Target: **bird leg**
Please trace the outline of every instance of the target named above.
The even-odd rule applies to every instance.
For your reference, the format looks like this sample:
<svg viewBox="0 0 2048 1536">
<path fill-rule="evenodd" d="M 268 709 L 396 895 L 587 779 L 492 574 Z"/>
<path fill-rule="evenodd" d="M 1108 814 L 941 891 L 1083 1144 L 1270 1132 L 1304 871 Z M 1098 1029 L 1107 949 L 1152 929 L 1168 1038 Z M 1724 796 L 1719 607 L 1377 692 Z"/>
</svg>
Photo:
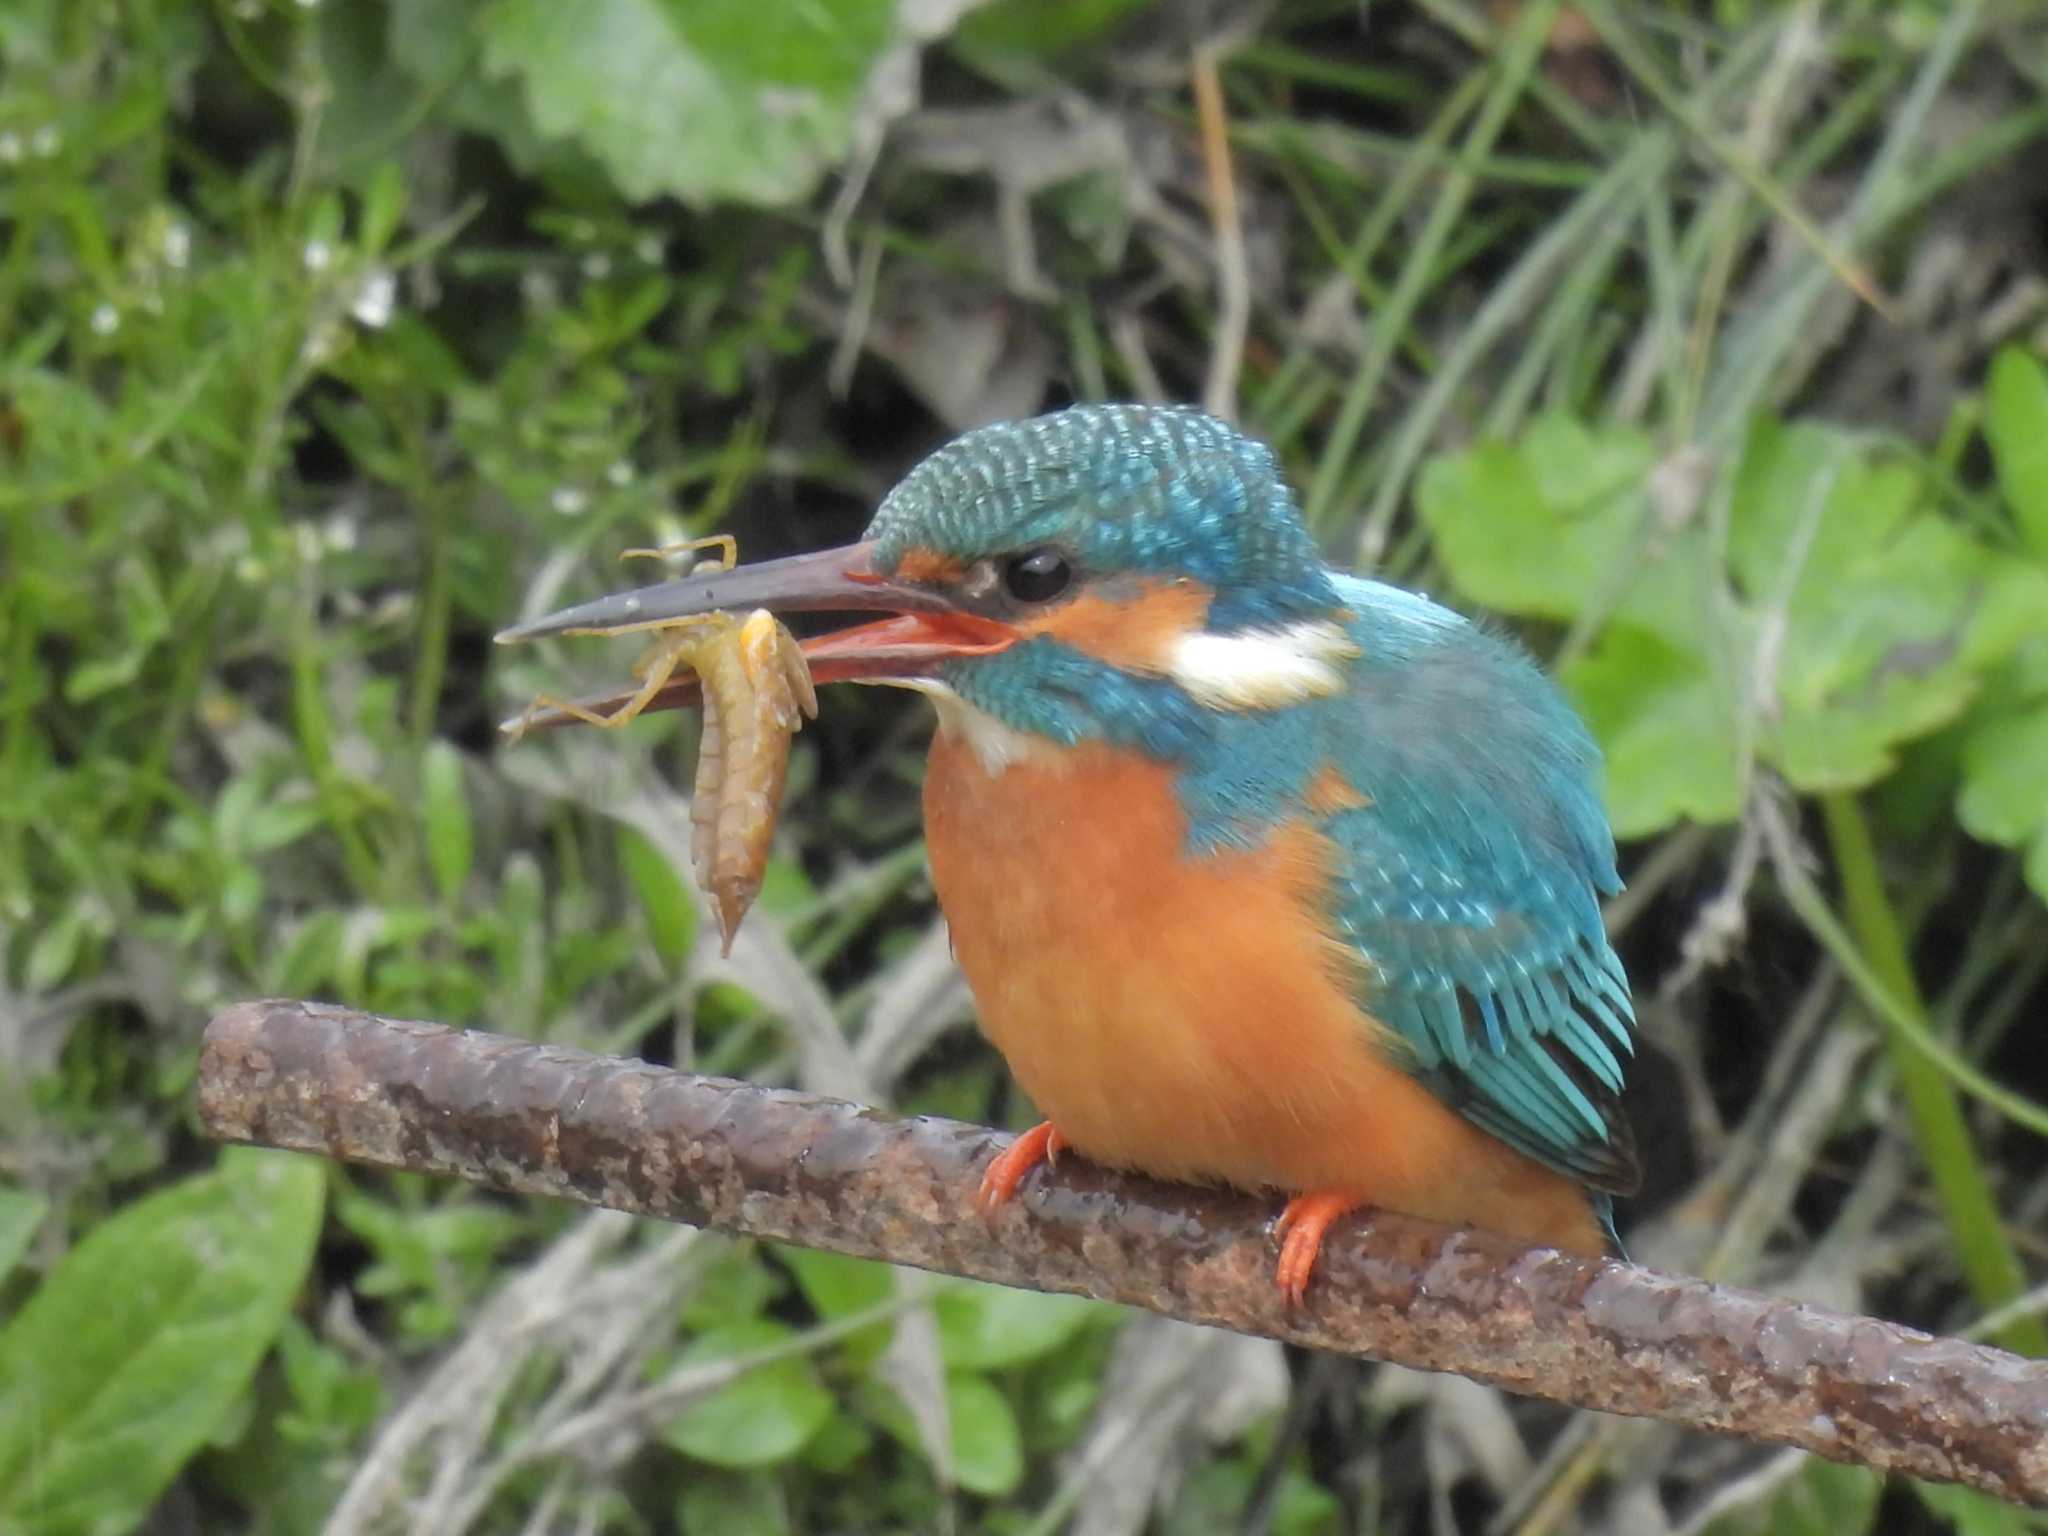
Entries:
<svg viewBox="0 0 2048 1536">
<path fill-rule="evenodd" d="M 984 1175 L 976 1201 L 985 1213 L 992 1213 L 1013 1197 L 1024 1178 L 1040 1163 L 1056 1164 L 1059 1155 L 1070 1144 L 1049 1120 L 1021 1134 L 991 1162 Z"/>
<path fill-rule="evenodd" d="M 1277 1284 L 1290 1304 L 1301 1305 L 1327 1229 L 1336 1219 L 1368 1202 L 1356 1195 L 1332 1189 L 1292 1196 L 1277 1221 L 1273 1232 L 1283 1242 L 1276 1272 Z"/>
</svg>

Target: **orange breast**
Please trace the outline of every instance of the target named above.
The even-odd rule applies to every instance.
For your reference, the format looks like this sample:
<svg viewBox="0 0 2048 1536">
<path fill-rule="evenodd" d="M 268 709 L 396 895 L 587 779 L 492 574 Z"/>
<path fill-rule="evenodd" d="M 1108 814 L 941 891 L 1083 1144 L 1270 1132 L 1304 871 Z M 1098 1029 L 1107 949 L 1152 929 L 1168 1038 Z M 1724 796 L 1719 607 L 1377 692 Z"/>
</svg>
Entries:
<svg viewBox="0 0 2048 1536">
<path fill-rule="evenodd" d="M 1472 1223 L 1592 1253 L 1605 1247 L 1583 1191 L 1464 1121 L 1386 1057 L 1383 1029 L 1358 1006 L 1361 961 L 1311 917 L 1327 868 L 1327 845 L 1306 826 L 1285 826 L 1260 848 L 1193 860 L 1183 853 L 1185 826 L 1167 767 L 1097 745 L 1033 755 L 992 775 L 967 743 L 943 729 L 933 746 L 925 792 L 926 833 L 937 889 L 985 1030 L 1043 1114 L 1087 1157 L 1165 1177 L 1290 1191 L 1341 1190 L 1369 1203 L 1440 1220 Z"/>
</svg>

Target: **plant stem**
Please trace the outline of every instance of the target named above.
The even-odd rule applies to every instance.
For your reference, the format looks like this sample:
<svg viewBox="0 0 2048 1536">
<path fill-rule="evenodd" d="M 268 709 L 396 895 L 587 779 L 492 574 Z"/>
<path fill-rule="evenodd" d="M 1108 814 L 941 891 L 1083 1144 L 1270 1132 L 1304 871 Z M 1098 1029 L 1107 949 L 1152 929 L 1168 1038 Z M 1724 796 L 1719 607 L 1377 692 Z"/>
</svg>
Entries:
<svg viewBox="0 0 2048 1536">
<path fill-rule="evenodd" d="M 2025 1291 L 2025 1274 L 2001 1226 L 2000 1217 L 1952 1084 L 1935 1063 L 1910 1043 L 1896 1025 L 1880 1017 L 1887 1049 L 1906 1103 L 1916 1138 L 1974 1299 L 1987 1312 L 2009 1303 Z M 1901 925 L 1885 892 L 1869 827 L 1853 793 L 1839 792 L 1822 797 L 1822 808 L 1852 930 L 1862 954 L 1896 1004 L 1924 1026 L 1928 1015 L 1912 970 Z M 2002 1328 L 1997 1339 L 2006 1347 L 2027 1355 L 2048 1355 L 2048 1330 L 2038 1318 L 2021 1318 Z"/>
<path fill-rule="evenodd" d="M 1454 170 L 1446 177 L 1401 270 L 1387 304 L 1375 316 L 1370 341 L 1342 401 L 1304 505 L 1305 516 L 1312 530 L 1322 528 L 1335 505 L 1355 445 L 1401 337 L 1429 288 L 1439 255 L 1457 226 L 1477 182 L 1474 164 L 1489 153 L 1528 81 L 1559 8 L 1553 0 L 1540 0 L 1519 10 L 1515 25 L 1503 35 L 1495 59 L 1492 86 L 1467 134 Z M 1379 551 L 1373 550 L 1365 564 L 1376 564 Z"/>
</svg>

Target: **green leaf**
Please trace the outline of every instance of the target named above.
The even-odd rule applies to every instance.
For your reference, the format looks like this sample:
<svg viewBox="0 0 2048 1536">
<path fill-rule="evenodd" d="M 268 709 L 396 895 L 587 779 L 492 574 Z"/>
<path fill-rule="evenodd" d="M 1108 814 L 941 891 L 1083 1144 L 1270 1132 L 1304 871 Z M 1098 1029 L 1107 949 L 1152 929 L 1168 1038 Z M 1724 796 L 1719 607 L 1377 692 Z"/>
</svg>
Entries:
<svg viewBox="0 0 2048 1536">
<path fill-rule="evenodd" d="M 2015 516 L 2022 537 L 2034 551 L 2048 557 L 2048 369 L 2038 357 L 2016 345 L 2003 348 L 1993 361 L 1987 390 L 1985 429 L 1994 457 L 2000 487 Z"/>
<path fill-rule="evenodd" d="M 961 1488 L 988 1497 L 1002 1497 L 1015 1491 L 1022 1479 L 1024 1463 L 1021 1434 L 1013 1410 L 1001 1391 L 982 1375 L 954 1371 L 948 1375 L 946 1396 L 951 1427 L 954 1479 Z"/>
<path fill-rule="evenodd" d="M 1986 669 L 2012 650 L 2048 610 L 2048 574 L 1987 549 L 1924 507 L 1920 474 L 1902 461 L 1866 459 L 1861 441 L 1830 427 L 1760 422 L 1754 430 L 1737 480 L 1730 525 L 1731 572 L 1765 632 L 1764 655 L 1775 657 L 1775 688 L 1764 714 L 1764 748 L 1796 788 L 1837 791 L 1865 786 L 1891 770 L 1895 747 L 1957 718 L 1966 709 Z"/>
<path fill-rule="evenodd" d="M 393 126 L 404 121 L 418 94 L 387 56 L 379 8 L 363 5 L 321 6 L 314 17 L 312 31 L 325 96 L 321 128 L 312 147 L 322 183 L 360 169 L 363 155 L 394 146 Z M 321 210 L 327 225 L 310 232 L 331 246 L 337 242 L 341 222 L 338 209 Z"/>
<path fill-rule="evenodd" d="M 463 776 L 462 755 L 447 741 L 437 739 L 428 744 L 422 760 L 422 813 L 430 864 L 443 901 L 453 905 L 467 880 L 473 858 L 473 833 Z"/>
<path fill-rule="evenodd" d="M 850 151 L 857 126 L 903 104 L 876 96 L 877 72 L 896 53 L 949 27 L 967 0 L 922 7 L 913 34 L 894 0 L 820 0 L 779 10 L 767 26 L 757 0 L 586 0 L 569 7 L 547 0 L 493 0 L 481 17 L 486 72 L 519 79 L 535 122 L 543 134 L 572 140 L 596 158 L 629 197 L 642 200 L 668 192 L 699 203 L 730 197 L 771 207 L 800 200 Z"/>
<path fill-rule="evenodd" d="M 285 1437 L 305 1442 L 323 1438 L 344 1444 L 370 1427 L 383 1405 L 383 1388 L 375 1369 L 360 1366 L 340 1349 L 323 1342 L 295 1318 L 288 1318 L 278 1338 L 277 1355 L 292 1402 L 292 1410 L 278 1416 L 278 1426 Z"/>
<path fill-rule="evenodd" d="M 4 1281 L 26 1251 L 48 1210 L 48 1200 L 33 1192 L 11 1187 L 0 1187 L 0 1283 Z"/>
<path fill-rule="evenodd" d="M 868 1455 L 874 1442 L 874 1435 L 863 1421 L 847 1414 L 837 1414 L 829 1421 L 805 1448 L 801 1458 L 804 1465 L 836 1476 L 843 1474 Z"/>
<path fill-rule="evenodd" d="M 943 1357 L 950 1370 L 990 1370 L 1016 1365 L 1040 1358 L 1058 1348 L 1103 1309 L 1083 1296 L 1059 1295 L 969 1281 L 947 1285 L 934 1296 L 933 1303 Z"/>
<path fill-rule="evenodd" d="M 712 1474 L 692 1478 L 677 1500 L 677 1522 L 684 1536 L 787 1536 L 793 1529 L 789 1511 L 772 1474 L 734 1475 Z"/>
<path fill-rule="evenodd" d="M 656 954 L 672 971 L 680 968 L 691 951 L 697 928 L 697 909 L 673 864 L 640 832 L 622 823 L 617 831 L 620 860 L 624 870 L 640 902 Z"/>
<path fill-rule="evenodd" d="M 2025 876 L 2034 890 L 2048 900 L 2048 773 L 2042 766 L 2048 762 L 2048 634 L 2041 636 L 1993 675 L 1966 725 L 1962 745 L 1962 782 L 1957 801 L 1958 818 L 1969 833 L 1986 841 L 2023 850 Z"/>
<path fill-rule="evenodd" d="M 739 1469 L 768 1466 L 793 1458 L 834 1413 L 835 1399 L 819 1382 L 809 1360 L 791 1356 L 758 1367 L 682 1411 L 663 1431 L 664 1440 L 683 1453 L 717 1466 Z M 756 1319 L 708 1331 L 678 1356 L 678 1365 L 695 1365 L 742 1355 L 787 1341 L 795 1331 L 771 1320 Z"/>
<path fill-rule="evenodd" d="M 0 1529 L 22 1536 L 125 1530 L 138 1523 L 185 1462 L 208 1438 L 245 1388 L 304 1280 L 320 1223 L 325 1183 L 323 1165 L 309 1158 L 230 1148 L 214 1173 L 192 1177 L 135 1203 L 91 1232 L 50 1274 L 0 1338 Z"/>
<path fill-rule="evenodd" d="M 953 1370 L 946 1377 L 946 1399 L 951 1436 L 954 1480 L 960 1488 L 983 1496 L 1000 1497 L 1013 1493 L 1022 1480 L 1024 1463 L 1021 1431 L 1007 1397 L 986 1377 L 974 1372 Z M 880 1389 L 869 1402 L 872 1412 L 884 1429 L 907 1448 L 923 1456 L 923 1442 L 907 1409 L 894 1389 Z"/>
<path fill-rule="evenodd" d="M 797 1278 L 798 1284 L 821 1320 L 826 1321 L 887 1304 L 897 1292 L 896 1274 L 888 1265 L 810 1249 L 778 1247 L 776 1253 Z M 845 1336 L 838 1347 L 843 1358 L 856 1370 L 866 1370 L 886 1351 L 895 1332 L 895 1320 L 887 1318 Z"/>
<path fill-rule="evenodd" d="M 1957 806 L 1965 828 L 1983 840 L 2019 847 L 2048 827 L 2048 701 L 2036 709 L 1977 721 L 1966 739 L 1964 753 L 1964 782 Z"/>
<path fill-rule="evenodd" d="M 1866 1468 L 1840 1465 L 1815 1458 L 1760 1502 L 1717 1519 L 1706 1527 L 1705 1536 L 1861 1536 L 1873 1528 L 1881 1486 L 1878 1477 Z"/>
<path fill-rule="evenodd" d="M 387 160 L 378 163 L 369 174 L 363 189 L 360 222 L 360 243 L 363 250 L 373 256 L 382 254 L 396 234 L 403 219 L 407 198 L 407 190 L 403 174 L 395 162 Z"/>
<path fill-rule="evenodd" d="M 984 67 L 1003 64 L 1013 57 L 1037 62 L 1103 39 L 1135 15 L 1151 0 L 996 0 L 967 17 L 958 28 L 953 45 L 956 52 Z"/>
<path fill-rule="evenodd" d="M 1458 590 L 1496 609 L 1591 626 L 1595 643 L 1564 671 L 1608 757 L 1610 811 L 1621 836 L 1643 836 L 1682 817 L 1725 822 L 1738 811 L 1746 741 L 1802 791 L 1861 788 L 1891 771 L 1897 748 L 1959 717 L 1988 669 L 2040 626 L 2048 607 L 2048 573 L 1983 546 L 1929 507 L 1918 467 L 1838 428 L 1759 419 L 1746 441 L 1729 496 L 1725 582 L 1703 518 L 1667 527 L 1651 491 L 1651 446 L 1639 433 L 1547 417 L 1514 443 L 1488 442 L 1428 465 L 1418 501 Z"/>
<path fill-rule="evenodd" d="M 2048 1515 L 2029 1511 L 1973 1489 L 1951 1484 L 1937 1484 L 1911 1479 L 1910 1485 L 1923 1504 L 1934 1514 L 1948 1523 L 1957 1536 L 2023 1536 L 2048 1529 Z"/>
<path fill-rule="evenodd" d="M 1458 590 L 1478 603 L 1503 612 L 1568 621 L 1593 607 L 1642 536 L 1650 518 L 1646 487 L 1653 460 L 1652 446 L 1644 434 L 1624 426 L 1591 430 L 1574 420 L 1553 416 L 1538 421 L 1518 444 L 1489 440 L 1465 452 L 1430 461 L 1418 482 L 1418 505 Z"/>
<path fill-rule="evenodd" d="M 1741 787 L 1732 692 L 1712 664 L 1702 573 L 1711 560 L 1699 529 L 1659 527 L 1648 492 L 1654 453 L 1647 436 L 1627 427 L 1590 428 L 1566 417 L 1540 419 L 1517 443 L 1489 442 L 1428 464 L 1417 501 L 1459 592 L 1496 610 L 1568 622 L 1596 613 L 1615 621 L 1562 676 L 1605 752 L 1609 812 L 1619 836 L 1646 836 L 1686 816 L 1710 824 L 1732 820 L 1740 808 Z"/>
<path fill-rule="evenodd" d="M 1565 668 L 1561 678 L 1602 746 L 1605 762 L 1607 807 L 1618 838 L 1647 836 L 1685 818 L 1710 826 L 1735 820 L 1742 802 L 1742 776 L 1736 748 L 1733 701 L 1701 656 L 1673 645 L 1647 629 L 1623 623 L 1610 628 L 1587 656 Z"/>
<path fill-rule="evenodd" d="M 89 907 L 83 902 L 78 902 L 55 918 L 39 933 L 30 949 L 25 977 L 30 995 L 53 991 L 72 971 L 91 928 Z"/>
<path fill-rule="evenodd" d="M 441 0 L 400 0 L 391 7 L 387 50 L 393 64 L 427 92 L 433 93 L 450 123 L 493 139 L 514 165 L 525 173 L 594 175 L 597 169 L 569 145 L 545 139 L 534 125 L 516 81 L 485 78 L 476 67 L 482 30 L 482 10 Z M 447 386 L 434 372 L 423 376 Z"/>
<path fill-rule="evenodd" d="M 883 1305 L 895 1294 L 893 1271 L 885 1264 L 807 1248 L 778 1246 L 775 1253 L 794 1274 L 803 1293 L 821 1319 L 826 1321 Z"/>
</svg>

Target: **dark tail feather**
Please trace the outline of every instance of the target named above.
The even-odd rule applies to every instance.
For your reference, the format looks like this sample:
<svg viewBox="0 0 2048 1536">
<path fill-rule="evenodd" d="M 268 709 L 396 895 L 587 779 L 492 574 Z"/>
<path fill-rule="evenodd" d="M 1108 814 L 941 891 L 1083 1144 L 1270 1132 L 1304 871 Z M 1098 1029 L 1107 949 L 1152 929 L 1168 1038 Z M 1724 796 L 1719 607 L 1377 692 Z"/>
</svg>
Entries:
<svg viewBox="0 0 2048 1536">
<path fill-rule="evenodd" d="M 1593 1210 L 1605 1233 L 1615 1256 L 1623 1262 L 1631 1262 L 1628 1252 L 1618 1236 L 1613 1217 L 1613 1197 L 1607 1193 L 1598 1191 L 1589 1192 Z"/>
</svg>

